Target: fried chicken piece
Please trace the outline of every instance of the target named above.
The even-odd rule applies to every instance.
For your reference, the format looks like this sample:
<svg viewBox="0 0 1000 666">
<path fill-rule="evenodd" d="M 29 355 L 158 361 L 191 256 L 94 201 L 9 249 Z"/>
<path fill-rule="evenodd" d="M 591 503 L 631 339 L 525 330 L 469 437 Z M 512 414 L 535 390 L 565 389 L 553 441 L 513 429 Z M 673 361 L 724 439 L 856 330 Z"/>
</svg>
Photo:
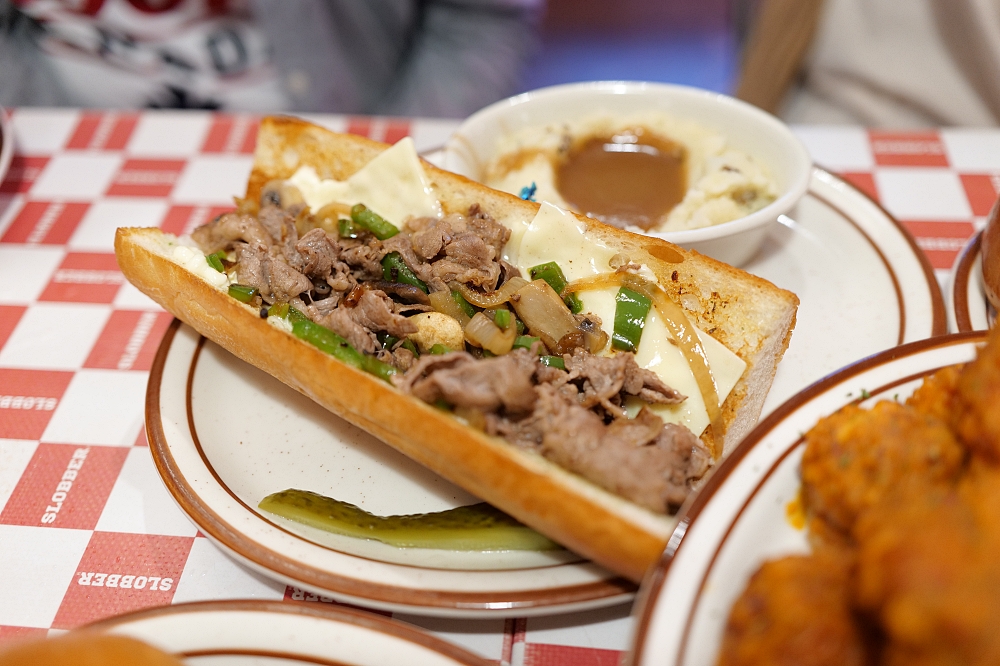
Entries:
<svg viewBox="0 0 1000 666">
<path fill-rule="evenodd" d="M 906 401 L 906 404 L 921 412 L 935 417 L 946 423 L 950 421 L 955 411 L 955 406 L 954 402 L 962 365 L 953 365 L 941 369 L 925 378 L 923 382 Z"/>
<path fill-rule="evenodd" d="M 974 456 L 979 456 L 991 464 L 1000 466 L 1000 397 L 1000 326 L 993 329 L 985 346 L 979 352 L 975 360 L 966 365 L 958 382 L 952 425 L 959 437 L 970 449 Z"/>
<path fill-rule="evenodd" d="M 975 666 L 1000 663 L 1000 634 L 996 627 L 1000 612 L 1000 570 L 995 563 L 1000 547 L 1000 472 L 983 465 L 975 465 L 956 490 L 932 489 L 924 493 L 910 492 L 886 501 L 859 519 L 854 534 L 859 545 L 856 585 L 856 603 L 878 620 L 887 639 L 882 662 L 888 666 L 950 664 Z"/>
<path fill-rule="evenodd" d="M 787 557 L 765 563 L 752 577 L 743 593 L 734 605 L 727 624 L 717 665 L 722 666 L 834 666 L 858 666 L 869 663 L 867 645 L 850 609 L 849 584 L 850 560 L 827 555 Z"/>
<path fill-rule="evenodd" d="M 884 400 L 869 410 L 850 405 L 821 420 L 805 435 L 806 445 L 801 467 L 804 494 L 808 511 L 844 533 L 849 533 L 858 515 L 878 503 L 887 492 L 903 484 L 950 484 L 958 477 L 964 464 L 965 452 L 944 422 L 912 407 Z"/>
</svg>

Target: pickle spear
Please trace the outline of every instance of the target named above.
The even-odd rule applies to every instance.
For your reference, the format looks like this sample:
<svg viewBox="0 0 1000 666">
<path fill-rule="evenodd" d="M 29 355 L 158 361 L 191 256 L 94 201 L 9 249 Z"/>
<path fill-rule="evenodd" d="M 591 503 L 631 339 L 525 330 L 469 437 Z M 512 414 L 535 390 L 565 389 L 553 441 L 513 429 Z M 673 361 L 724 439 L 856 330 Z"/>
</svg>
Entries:
<svg viewBox="0 0 1000 666">
<path fill-rule="evenodd" d="M 540 551 L 561 549 L 559 545 L 490 505 L 482 503 L 432 513 L 386 516 L 374 515 L 352 504 L 304 490 L 289 489 L 266 496 L 258 505 L 260 509 L 284 518 L 315 528 L 351 537 L 376 540 L 396 547 L 475 551 L 535 550 Z"/>
</svg>

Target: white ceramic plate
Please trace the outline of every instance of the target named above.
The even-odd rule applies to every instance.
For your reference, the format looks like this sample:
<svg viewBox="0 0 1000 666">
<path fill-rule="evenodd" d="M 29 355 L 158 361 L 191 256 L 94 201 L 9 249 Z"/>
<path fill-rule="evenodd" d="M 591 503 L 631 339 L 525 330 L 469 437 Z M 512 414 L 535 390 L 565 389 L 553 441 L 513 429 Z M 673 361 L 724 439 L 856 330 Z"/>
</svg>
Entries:
<svg viewBox="0 0 1000 666">
<path fill-rule="evenodd" d="M 89 627 L 99 631 L 136 638 L 182 658 L 191 666 L 251 666 L 307 664 L 334 666 L 381 666 L 385 664 L 407 664 L 427 666 L 487 666 L 492 663 L 461 648 L 397 621 L 353 609 L 320 607 L 293 603 L 250 601 L 227 601 L 184 604 L 156 608 L 107 619 Z"/>
<path fill-rule="evenodd" d="M 309 490 L 352 503 L 378 515 L 407 514 L 442 510 L 476 502 L 475 498 L 413 462 L 259 370 L 239 360 L 175 320 L 161 344 L 151 374 L 147 395 L 147 428 L 153 459 L 171 495 L 204 533 L 236 559 L 273 578 L 350 603 L 394 611 L 439 616 L 521 616 L 581 610 L 628 602 L 636 586 L 565 551 L 459 553 L 437 550 L 391 548 L 377 542 L 339 537 L 281 520 L 256 508 L 264 496 L 289 488 Z"/>
<path fill-rule="evenodd" d="M 764 405 L 763 416 L 809 384 L 850 363 L 896 345 L 946 333 L 946 315 L 942 296 L 929 261 L 906 230 L 875 202 L 847 182 L 822 169 L 814 168 L 809 190 L 791 214 L 779 218 L 781 225 L 770 233 L 758 254 L 743 268 L 797 294 L 801 301 L 792 338 Z"/>
<path fill-rule="evenodd" d="M 349 501 L 380 515 L 440 510 L 473 502 L 475 498 L 415 464 L 261 372 L 234 359 L 186 327 L 175 328 L 164 338 L 152 373 L 147 398 L 147 427 L 154 459 L 170 493 L 201 530 L 235 558 L 271 577 L 352 603 L 419 614 L 463 616 L 552 614 L 628 602 L 635 587 L 588 563 L 559 561 L 568 554 L 484 553 L 458 556 L 438 551 L 401 551 L 375 543 L 330 537 L 272 518 L 254 508 L 264 496 L 293 486 Z M 854 360 L 894 346 L 945 332 L 944 305 L 930 266 L 902 227 L 862 193 L 830 174 L 816 169 L 808 195 L 767 239 L 749 270 L 797 293 L 802 301 L 796 329 L 765 404 L 765 414 L 810 383 Z"/>
<path fill-rule="evenodd" d="M 952 269 L 952 284 L 948 296 L 948 308 L 949 330 L 956 332 L 964 332 L 990 329 L 996 319 L 997 313 L 986 297 L 983 281 L 980 245 L 981 245 L 981 233 L 977 233 L 968 242 L 958 256 Z"/>
<path fill-rule="evenodd" d="M 13 134 L 7 114 L 3 107 L 0 107 L 0 182 L 3 181 L 10 167 L 14 151 L 14 141 Z"/>
<path fill-rule="evenodd" d="M 985 333 L 977 332 L 935 338 L 898 347 L 861 361 L 807 388 L 762 421 L 716 470 L 692 502 L 683 511 L 663 559 L 647 580 L 637 611 L 636 639 L 629 663 L 634 666 L 714 664 L 730 608 L 753 572 L 765 561 L 788 554 L 808 552 L 805 532 L 788 524 L 784 509 L 800 492 L 799 464 L 804 447 L 801 435 L 820 419 L 869 392 L 866 402 L 907 397 L 926 375 L 945 366 L 973 359 L 977 344 L 985 341 Z"/>
</svg>

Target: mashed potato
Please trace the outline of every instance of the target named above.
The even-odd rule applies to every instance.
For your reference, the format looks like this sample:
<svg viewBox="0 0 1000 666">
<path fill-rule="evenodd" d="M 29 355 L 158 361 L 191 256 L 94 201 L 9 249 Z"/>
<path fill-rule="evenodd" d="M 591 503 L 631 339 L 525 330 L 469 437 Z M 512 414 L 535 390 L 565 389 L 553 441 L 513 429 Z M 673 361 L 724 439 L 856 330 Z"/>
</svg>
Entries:
<svg viewBox="0 0 1000 666">
<path fill-rule="evenodd" d="M 515 194 L 534 183 L 536 187 L 535 200 L 548 202 L 567 209 L 577 210 L 560 192 L 557 183 L 557 171 L 576 147 L 594 137 L 609 137 L 627 132 L 654 137 L 683 146 L 686 163 L 686 189 L 682 199 L 671 209 L 662 214 L 647 230 L 661 232 L 701 228 L 737 219 L 761 209 L 776 198 L 776 187 L 765 167 L 750 156 L 728 146 L 726 137 L 694 123 L 655 112 L 615 118 L 608 115 L 593 115 L 569 122 L 527 129 L 504 138 L 499 145 L 496 159 L 487 166 L 485 184 Z"/>
</svg>

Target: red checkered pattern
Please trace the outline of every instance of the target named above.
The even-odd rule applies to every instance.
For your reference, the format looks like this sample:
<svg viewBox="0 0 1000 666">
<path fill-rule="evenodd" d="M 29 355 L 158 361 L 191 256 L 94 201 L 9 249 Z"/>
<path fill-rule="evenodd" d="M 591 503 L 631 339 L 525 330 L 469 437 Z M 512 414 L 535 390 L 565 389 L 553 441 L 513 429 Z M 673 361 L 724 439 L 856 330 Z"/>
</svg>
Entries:
<svg viewBox="0 0 1000 666">
<path fill-rule="evenodd" d="M 0 193 L 21 193 L 29 191 L 43 169 L 48 165 L 49 157 L 34 157 L 15 155 L 12 160 L 7 176 L 0 186 Z"/>
<path fill-rule="evenodd" d="M 126 397 L 140 388 L 170 317 L 151 304 L 141 305 L 127 291 L 113 255 L 113 228 L 120 224 L 156 226 L 180 235 L 232 208 L 224 202 L 238 192 L 238 179 L 224 170 L 244 168 L 253 151 L 258 117 L 249 115 L 86 112 L 24 109 L 11 114 L 18 148 L 10 171 L 0 185 L 0 254 L 17 259 L 0 262 L 0 580 L 0 640 L 69 628 L 104 617 L 149 606 L 212 598 L 272 598 L 292 603 L 327 604 L 333 600 L 263 579 L 224 556 L 181 514 L 156 478 L 140 422 L 141 398 L 132 408 L 94 415 L 89 401 L 105 387 L 110 395 Z M 836 171 L 888 209 L 910 230 L 944 280 L 960 246 L 981 226 L 1000 189 L 1000 131 L 865 132 L 857 128 L 799 128 L 817 162 Z M 461 621 L 406 619 L 468 647 L 499 663 L 528 665 L 617 664 L 630 645 L 632 626 L 628 608 L 622 607 L 570 617 L 500 620 L 468 630 Z M 390 143 L 412 133 L 420 150 L 441 144 L 442 121 L 352 117 L 325 119 L 326 124 Z"/>
</svg>

